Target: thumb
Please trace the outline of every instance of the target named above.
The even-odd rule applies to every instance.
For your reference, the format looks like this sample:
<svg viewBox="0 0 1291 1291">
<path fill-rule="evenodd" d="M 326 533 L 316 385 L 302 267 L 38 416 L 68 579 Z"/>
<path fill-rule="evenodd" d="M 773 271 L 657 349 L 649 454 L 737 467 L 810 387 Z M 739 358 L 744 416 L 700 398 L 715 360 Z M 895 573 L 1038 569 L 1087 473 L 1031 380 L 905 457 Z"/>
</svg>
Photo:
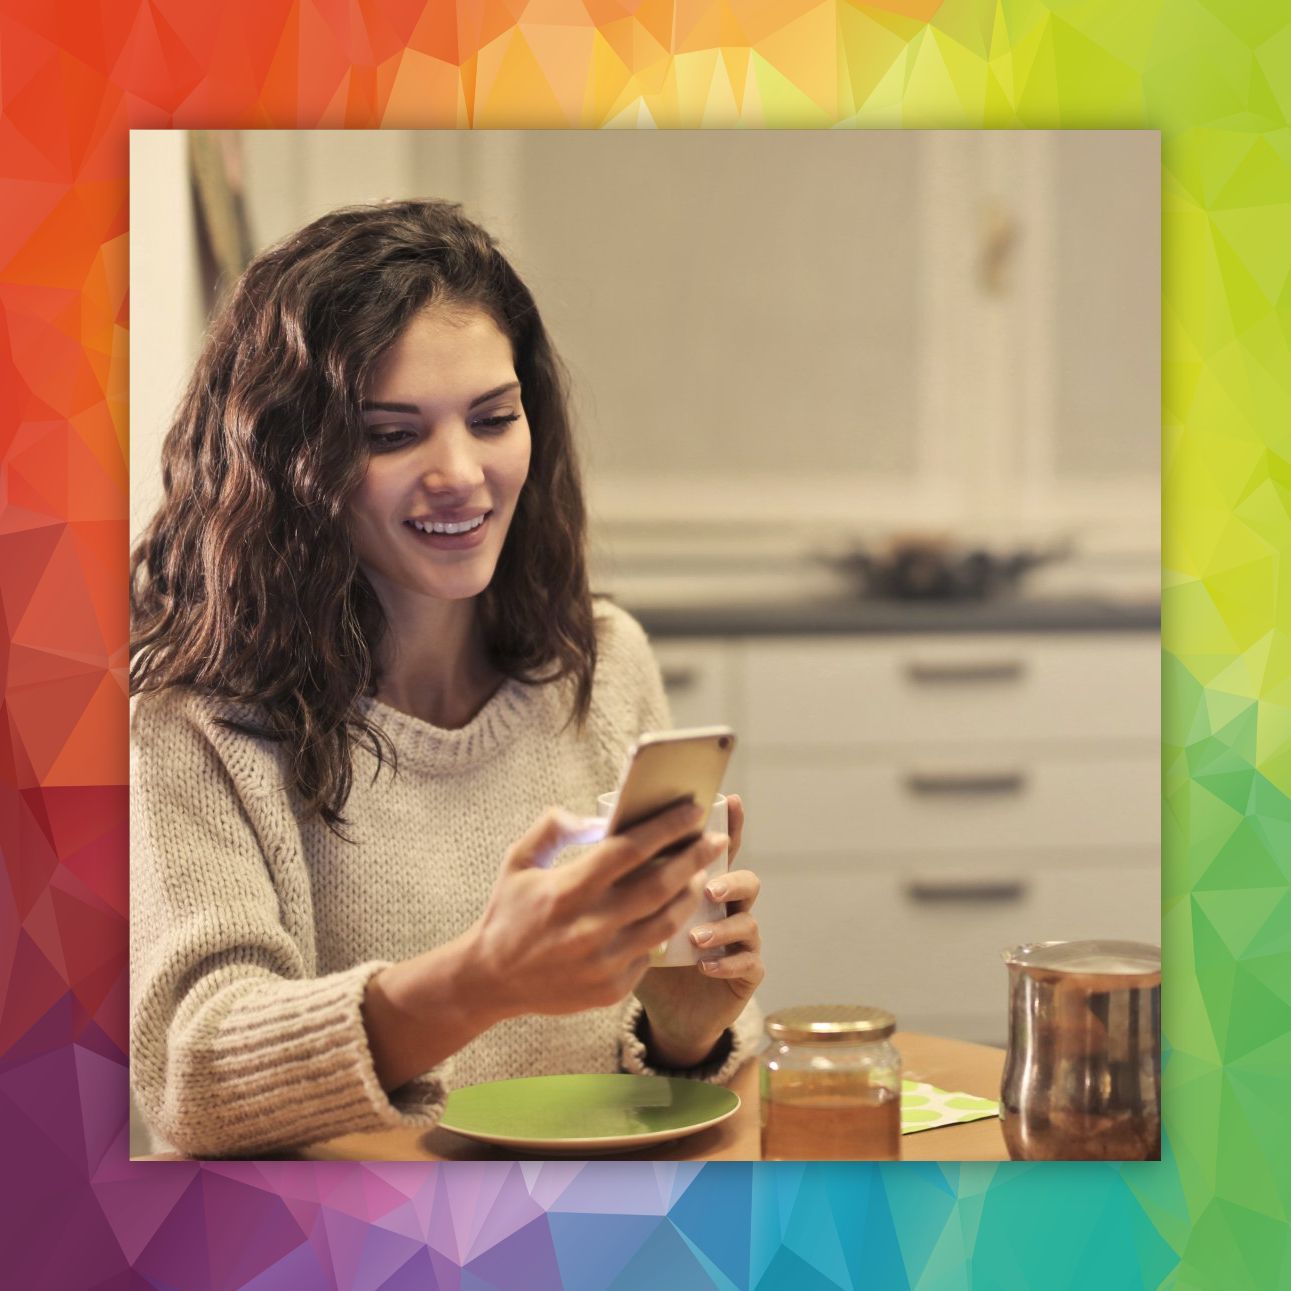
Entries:
<svg viewBox="0 0 1291 1291">
<path fill-rule="evenodd" d="M 581 817 L 561 807 L 550 807 L 517 841 L 508 852 L 506 862 L 508 868 L 517 869 L 533 867 L 546 868 L 550 866 L 559 852 L 568 845 L 598 842 L 604 837 L 608 823 L 607 819 L 596 817 Z"/>
</svg>

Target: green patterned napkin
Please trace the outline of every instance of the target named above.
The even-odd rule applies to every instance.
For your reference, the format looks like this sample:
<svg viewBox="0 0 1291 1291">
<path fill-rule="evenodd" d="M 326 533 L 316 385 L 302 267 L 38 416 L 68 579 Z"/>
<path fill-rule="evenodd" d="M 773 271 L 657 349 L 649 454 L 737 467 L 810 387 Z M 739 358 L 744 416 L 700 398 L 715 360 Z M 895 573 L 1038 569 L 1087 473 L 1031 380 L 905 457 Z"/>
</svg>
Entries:
<svg viewBox="0 0 1291 1291">
<path fill-rule="evenodd" d="M 986 1098 L 944 1090 L 926 1083 L 903 1080 L 901 1114 L 903 1135 L 952 1124 L 965 1123 L 999 1115 L 999 1103 Z"/>
</svg>

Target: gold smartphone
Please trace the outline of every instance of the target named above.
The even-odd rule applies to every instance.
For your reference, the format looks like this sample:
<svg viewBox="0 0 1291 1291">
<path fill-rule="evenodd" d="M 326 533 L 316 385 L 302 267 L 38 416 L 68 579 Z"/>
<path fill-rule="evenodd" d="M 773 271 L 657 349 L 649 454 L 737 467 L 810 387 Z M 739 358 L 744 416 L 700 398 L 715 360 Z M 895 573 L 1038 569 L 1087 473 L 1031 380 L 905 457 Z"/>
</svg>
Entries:
<svg viewBox="0 0 1291 1291">
<path fill-rule="evenodd" d="M 727 726 L 716 726 L 642 735 L 634 747 L 619 786 L 617 802 L 612 810 L 608 833 L 620 833 L 688 799 L 709 808 L 715 799 L 735 744 L 735 733 Z M 701 835 L 702 828 L 659 854 L 668 855 L 687 847 Z"/>
</svg>

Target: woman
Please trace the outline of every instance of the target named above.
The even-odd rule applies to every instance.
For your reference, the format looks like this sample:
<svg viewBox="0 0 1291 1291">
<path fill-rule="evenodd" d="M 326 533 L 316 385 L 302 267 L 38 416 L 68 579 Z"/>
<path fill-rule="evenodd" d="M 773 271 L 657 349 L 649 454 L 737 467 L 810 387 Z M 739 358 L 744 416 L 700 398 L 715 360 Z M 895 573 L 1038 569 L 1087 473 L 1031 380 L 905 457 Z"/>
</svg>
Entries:
<svg viewBox="0 0 1291 1291">
<path fill-rule="evenodd" d="M 646 953 L 694 912 L 707 866 L 728 840 L 709 835 L 647 873 L 640 863 L 695 828 L 698 809 L 679 810 L 611 840 L 584 813 L 616 779 L 635 736 L 668 723 L 658 672 L 640 628 L 621 610 L 591 602 L 584 564 L 584 514 L 559 364 L 529 292 L 486 234 L 446 202 L 407 202 L 333 212 L 262 255 L 247 269 L 212 328 L 164 448 L 165 500 L 133 556 L 132 585 L 132 1084 L 151 1127 L 189 1155 L 250 1154 L 355 1131 L 434 1124 L 450 1085 L 562 1071 L 665 1071 L 722 1080 L 747 1056 L 756 1024 L 747 1005 L 762 975 L 753 874 L 735 869 L 709 889 L 729 915 L 695 934 L 712 957 L 699 970 L 647 969 Z M 547 868 L 568 843 L 592 844 L 568 864 Z M 743 812 L 732 797 L 731 854 L 738 848 Z"/>
</svg>

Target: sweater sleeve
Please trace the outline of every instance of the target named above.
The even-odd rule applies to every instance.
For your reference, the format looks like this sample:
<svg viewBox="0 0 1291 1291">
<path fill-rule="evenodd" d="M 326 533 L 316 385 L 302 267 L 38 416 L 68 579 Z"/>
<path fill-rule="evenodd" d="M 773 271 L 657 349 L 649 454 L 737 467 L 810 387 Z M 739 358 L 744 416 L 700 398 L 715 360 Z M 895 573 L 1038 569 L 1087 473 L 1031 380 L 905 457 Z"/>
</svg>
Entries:
<svg viewBox="0 0 1291 1291">
<path fill-rule="evenodd" d="M 762 1034 L 762 1013 L 755 999 L 751 998 L 734 1024 L 725 1031 L 709 1059 L 698 1067 L 678 1070 L 654 1068 L 648 1064 L 646 1043 L 642 1034 L 644 1010 L 639 1001 L 632 997 L 626 1009 L 620 1039 L 620 1069 L 627 1074 L 678 1076 L 724 1084 L 760 1049 Z M 684 971 L 671 969 L 662 971 Z"/>
<path fill-rule="evenodd" d="M 181 1151 L 192 1156 L 251 1155 L 349 1133 L 401 1126 L 430 1127 L 442 1112 L 443 1088 L 434 1078 L 421 1078 L 387 1096 L 376 1076 L 361 1014 L 366 981 L 384 964 L 372 961 L 320 977 L 314 974 L 313 926 L 288 912 L 308 903 L 308 878 L 286 828 L 279 837 L 268 836 L 265 811 L 249 812 L 256 790 L 219 756 L 209 726 L 195 717 L 196 700 L 169 693 L 138 701 L 132 720 L 131 815 L 131 1079 L 141 1108 L 152 1127 Z"/>
<path fill-rule="evenodd" d="M 611 601 L 597 602 L 596 612 L 600 628 L 599 640 L 598 685 L 594 695 L 594 704 L 602 708 L 616 740 L 628 746 L 644 731 L 665 731 L 672 728 L 672 720 L 659 666 L 644 630 L 634 618 Z"/>
<path fill-rule="evenodd" d="M 629 620 L 635 631 L 630 634 L 632 649 L 637 653 L 640 683 L 638 723 L 640 731 L 665 731 L 673 729 L 673 722 L 662 678 L 662 672 L 644 631 L 634 620 Z"/>
</svg>

